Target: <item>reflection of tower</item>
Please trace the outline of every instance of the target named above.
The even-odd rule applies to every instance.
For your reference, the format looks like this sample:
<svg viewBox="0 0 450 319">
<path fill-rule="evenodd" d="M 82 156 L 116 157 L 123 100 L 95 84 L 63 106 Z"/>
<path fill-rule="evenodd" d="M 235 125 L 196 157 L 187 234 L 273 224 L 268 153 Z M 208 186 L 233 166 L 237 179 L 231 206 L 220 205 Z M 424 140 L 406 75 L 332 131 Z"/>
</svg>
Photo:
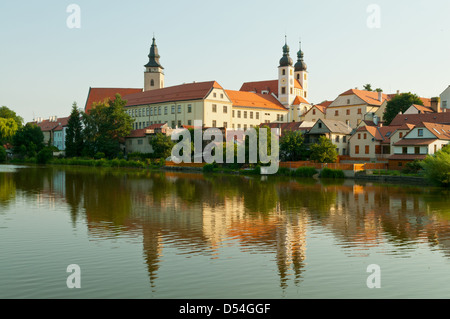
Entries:
<svg viewBox="0 0 450 319">
<path fill-rule="evenodd" d="M 277 228 L 276 238 L 277 258 L 277 262 L 280 279 L 280 285 L 283 289 L 287 287 L 286 283 L 289 275 L 289 269 L 291 266 L 295 277 L 295 285 L 299 284 L 304 266 L 304 262 L 306 257 L 306 231 L 307 219 L 306 214 L 299 213 L 294 215 L 289 215 L 283 218 L 284 219 Z"/>
<path fill-rule="evenodd" d="M 157 272 L 159 269 L 160 257 L 162 254 L 162 237 L 159 229 L 153 229 L 150 225 L 146 223 L 143 230 L 143 244 L 145 259 L 147 266 L 150 280 L 151 288 L 155 287 L 155 281 L 157 278 Z"/>
</svg>

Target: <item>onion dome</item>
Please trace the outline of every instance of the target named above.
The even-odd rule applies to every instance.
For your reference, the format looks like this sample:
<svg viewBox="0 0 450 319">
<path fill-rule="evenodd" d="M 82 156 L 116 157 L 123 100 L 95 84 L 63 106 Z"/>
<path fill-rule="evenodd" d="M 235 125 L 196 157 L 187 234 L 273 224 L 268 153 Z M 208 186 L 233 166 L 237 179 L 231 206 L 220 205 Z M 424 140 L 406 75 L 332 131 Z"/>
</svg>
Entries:
<svg viewBox="0 0 450 319">
<path fill-rule="evenodd" d="M 293 65 L 293 60 L 290 58 L 289 53 L 290 49 L 286 42 L 284 46 L 283 47 L 283 56 L 280 60 L 280 67 L 291 66 Z"/>
<path fill-rule="evenodd" d="M 302 50 L 301 49 L 301 43 L 300 45 L 300 49 L 297 54 L 298 59 L 296 64 L 294 65 L 295 71 L 305 71 L 307 70 L 307 66 L 303 59 L 304 55 Z"/>
</svg>

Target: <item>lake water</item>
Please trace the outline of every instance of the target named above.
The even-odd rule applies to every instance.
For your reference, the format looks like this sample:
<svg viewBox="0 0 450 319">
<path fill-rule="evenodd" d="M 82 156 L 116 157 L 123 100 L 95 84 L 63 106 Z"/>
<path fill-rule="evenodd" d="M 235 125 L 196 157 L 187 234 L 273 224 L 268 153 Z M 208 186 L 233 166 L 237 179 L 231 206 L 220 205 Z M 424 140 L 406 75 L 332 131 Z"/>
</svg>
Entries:
<svg viewBox="0 0 450 319">
<path fill-rule="evenodd" d="M 188 299 L 345 298 L 450 298 L 450 193 L 442 189 L 416 186 L 364 183 L 348 180 L 336 182 L 275 177 L 212 176 L 204 174 L 64 167 L 28 167 L 1 165 L 0 170 L 0 298 L 147 298 Z M 73 264 L 80 266 L 81 289 L 68 289 L 67 284 L 67 267 Z M 368 265 L 378 265 L 380 288 L 368 288 Z"/>
</svg>

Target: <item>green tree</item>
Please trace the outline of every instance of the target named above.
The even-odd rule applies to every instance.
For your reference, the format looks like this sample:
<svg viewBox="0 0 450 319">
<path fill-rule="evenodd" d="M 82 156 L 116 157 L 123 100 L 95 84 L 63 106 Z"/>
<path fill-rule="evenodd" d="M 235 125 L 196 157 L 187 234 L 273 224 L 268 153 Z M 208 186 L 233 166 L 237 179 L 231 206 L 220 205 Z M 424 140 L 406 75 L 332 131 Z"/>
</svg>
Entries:
<svg viewBox="0 0 450 319">
<path fill-rule="evenodd" d="M 83 133 L 81 117 L 81 112 L 78 108 L 75 101 L 72 106 L 72 111 L 68 121 L 68 125 L 65 143 L 66 147 L 66 157 L 77 157 L 82 155 L 83 148 L 84 144 L 83 137 Z"/>
<path fill-rule="evenodd" d="M 369 91 L 373 91 L 371 85 L 372 84 L 367 84 L 363 86 L 364 90 Z"/>
<path fill-rule="evenodd" d="M 50 147 L 45 147 L 37 153 L 37 162 L 40 164 L 45 164 L 49 162 L 53 157 L 53 149 Z"/>
<path fill-rule="evenodd" d="M 3 106 L 1 107 L 0 108 L 0 118 L 10 119 L 10 118 L 14 120 L 17 124 L 18 129 L 19 128 L 22 126 L 23 126 L 23 118 L 19 116 L 13 111 L 8 108 L 9 107 Z"/>
<path fill-rule="evenodd" d="M 331 141 L 331 140 L 324 136 L 320 136 L 318 143 L 311 145 L 311 159 L 320 163 L 334 163 L 338 156 L 336 148 L 337 148 Z"/>
<path fill-rule="evenodd" d="M 171 156 L 171 151 L 175 144 L 174 141 L 172 141 L 170 136 L 161 133 L 157 133 L 154 137 L 150 139 L 150 142 L 149 142 L 152 147 L 154 152 L 154 156 L 157 158 L 161 158 L 165 159 Z"/>
<path fill-rule="evenodd" d="M 427 179 L 436 184 L 443 186 L 450 187 L 450 146 L 446 146 L 432 155 L 428 155 L 425 159 L 421 164 L 424 170 L 425 175 Z"/>
<path fill-rule="evenodd" d="M 18 126 L 15 120 L 11 118 L 1 118 L 0 116 L 0 144 L 3 144 L 11 142 L 13 137 L 17 131 L 18 130 Z"/>
<path fill-rule="evenodd" d="M 389 125 L 396 116 L 401 112 L 405 112 L 410 106 L 414 104 L 423 105 L 422 100 L 418 96 L 414 94 L 409 92 L 410 93 L 405 93 L 399 94 L 395 96 L 387 103 L 386 108 L 384 112 L 383 118 L 384 118 L 385 125 Z"/>
<path fill-rule="evenodd" d="M 303 160 L 305 156 L 306 152 L 304 142 L 304 138 L 303 134 L 299 131 L 286 131 L 280 138 L 279 145 L 280 143 L 280 159 L 283 161 L 296 161 Z"/>
<path fill-rule="evenodd" d="M 28 123 L 19 129 L 16 133 L 13 138 L 13 152 L 17 155 L 22 158 L 29 157 L 35 157 L 40 150 L 44 147 L 44 136 L 40 128 L 36 124 Z"/>
<path fill-rule="evenodd" d="M 125 111 L 124 108 L 127 102 L 121 98 L 120 94 L 116 94 L 115 99 L 108 99 L 101 103 L 95 103 L 89 114 L 83 112 L 82 119 L 85 127 L 83 131 L 84 143 L 83 154 L 93 157 L 97 152 L 102 152 L 109 158 L 113 158 L 119 155 L 120 151 L 120 142 L 131 132 L 133 120 Z"/>
</svg>

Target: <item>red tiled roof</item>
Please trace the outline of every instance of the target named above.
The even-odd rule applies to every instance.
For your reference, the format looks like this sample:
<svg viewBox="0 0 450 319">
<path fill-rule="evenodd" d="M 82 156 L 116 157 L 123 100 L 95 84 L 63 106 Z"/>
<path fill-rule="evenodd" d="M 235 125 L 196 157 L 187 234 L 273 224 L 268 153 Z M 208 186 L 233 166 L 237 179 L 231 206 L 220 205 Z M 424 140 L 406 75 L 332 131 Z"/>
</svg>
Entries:
<svg viewBox="0 0 450 319">
<path fill-rule="evenodd" d="M 435 113 L 413 114 L 400 114 L 395 117 L 392 121 L 390 125 L 397 126 L 401 126 L 406 123 L 416 125 L 422 122 L 435 123 L 446 124 L 450 124 L 450 112 L 444 112 L 440 113 Z"/>
<path fill-rule="evenodd" d="M 132 138 L 145 137 L 148 131 L 163 127 L 167 123 L 156 123 L 158 124 L 153 124 L 149 126 L 142 129 L 132 130 L 128 136 L 126 137 L 128 138 Z"/>
<path fill-rule="evenodd" d="M 437 138 L 432 138 L 422 139 L 418 138 L 412 139 L 403 138 L 403 139 L 395 143 L 394 142 L 394 146 L 402 146 L 421 145 L 428 145 L 437 140 Z"/>
<path fill-rule="evenodd" d="M 224 89 L 215 81 L 210 81 L 208 82 L 202 82 L 185 84 L 153 90 L 127 95 L 123 98 L 128 101 L 127 106 L 147 105 L 150 104 L 176 101 L 193 100 L 204 99 L 213 88 Z"/>
<path fill-rule="evenodd" d="M 435 113 L 435 111 L 429 107 L 424 106 L 416 104 L 411 105 L 416 108 L 421 113 Z"/>
<path fill-rule="evenodd" d="M 122 98 L 126 95 L 135 93 L 142 92 L 142 89 L 134 88 L 90 88 L 89 91 L 87 100 L 85 106 L 85 111 L 87 114 L 91 110 L 94 103 L 102 102 L 107 99 L 114 99 L 116 94 L 121 94 Z"/>
<path fill-rule="evenodd" d="M 36 125 L 41 128 L 42 133 L 43 132 L 55 131 L 62 130 L 63 126 L 67 126 L 69 117 L 64 117 L 66 118 L 58 118 L 55 120 L 51 120 L 47 119 L 40 122 L 35 122 L 37 121 L 31 122 L 31 123 Z"/>
<path fill-rule="evenodd" d="M 448 140 L 450 140 L 450 125 L 441 124 L 435 123 L 428 123 L 424 122 L 422 123 L 417 125 L 416 127 L 424 127 L 439 139 Z"/>
<path fill-rule="evenodd" d="M 388 95 L 386 94 L 381 93 L 381 102 L 379 99 L 379 92 L 373 91 L 369 91 L 353 89 L 351 89 L 341 94 L 340 95 L 340 96 L 351 95 L 355 95 L 357 96 L 365 102 L 370 105 L 374 105 L 379 106 L 386 100 L 388 100 Z"/>
<path fill-rule="evenodd" d="M 269 80 L 267 81 L 246 82 L 242 85 L 239 91 L 253 92 L 257 93 L 261 93 L 264 91 L 268 91 L 270 95 L 272 93 L 278 96 L 278 80 Z M 299 89 L 303 89 L 300 82 L 296 79 L 294 79 L 294 87 Z"/>
<path fill-rule="evenodd" d="M 278 97 L 278 80 L 271 80 L 267 81 L 247 82 L 241 86 L 240 91 L 262 93 L 262 91 L 267 91 L 274 94 Z"/>
<path fill-rule="evenodd" d="M 231 100 L 234 106 L 247 107 L 253 107 L 271 109 L 283 111 L 287 111 L 287 109 L 274 97 L 272 95 L 255 93 L 240 91 L 225 90 L 226 93 Z"/>
<path fill-rule="evenodd" d="M 332 101 L 324 101 L 319 104 L 316 105 L 322 106 L 326 108 L 332 103 L 334 102 Z"/>
<path fill-rule="evenodd" d="M 392 160 L 421 160 L 425 159 L 427 155 L 409 154 L 396 154 L 392 155 L 387 159 Z"/>
<path fill-rule="evenodd" d="M 296 97 L 293 102 L 292 105 L 300 105 L 302 103 L 309 104 L 309 102 L 307 100 L 300 96 L 296 96 Z"/>
</svg>

